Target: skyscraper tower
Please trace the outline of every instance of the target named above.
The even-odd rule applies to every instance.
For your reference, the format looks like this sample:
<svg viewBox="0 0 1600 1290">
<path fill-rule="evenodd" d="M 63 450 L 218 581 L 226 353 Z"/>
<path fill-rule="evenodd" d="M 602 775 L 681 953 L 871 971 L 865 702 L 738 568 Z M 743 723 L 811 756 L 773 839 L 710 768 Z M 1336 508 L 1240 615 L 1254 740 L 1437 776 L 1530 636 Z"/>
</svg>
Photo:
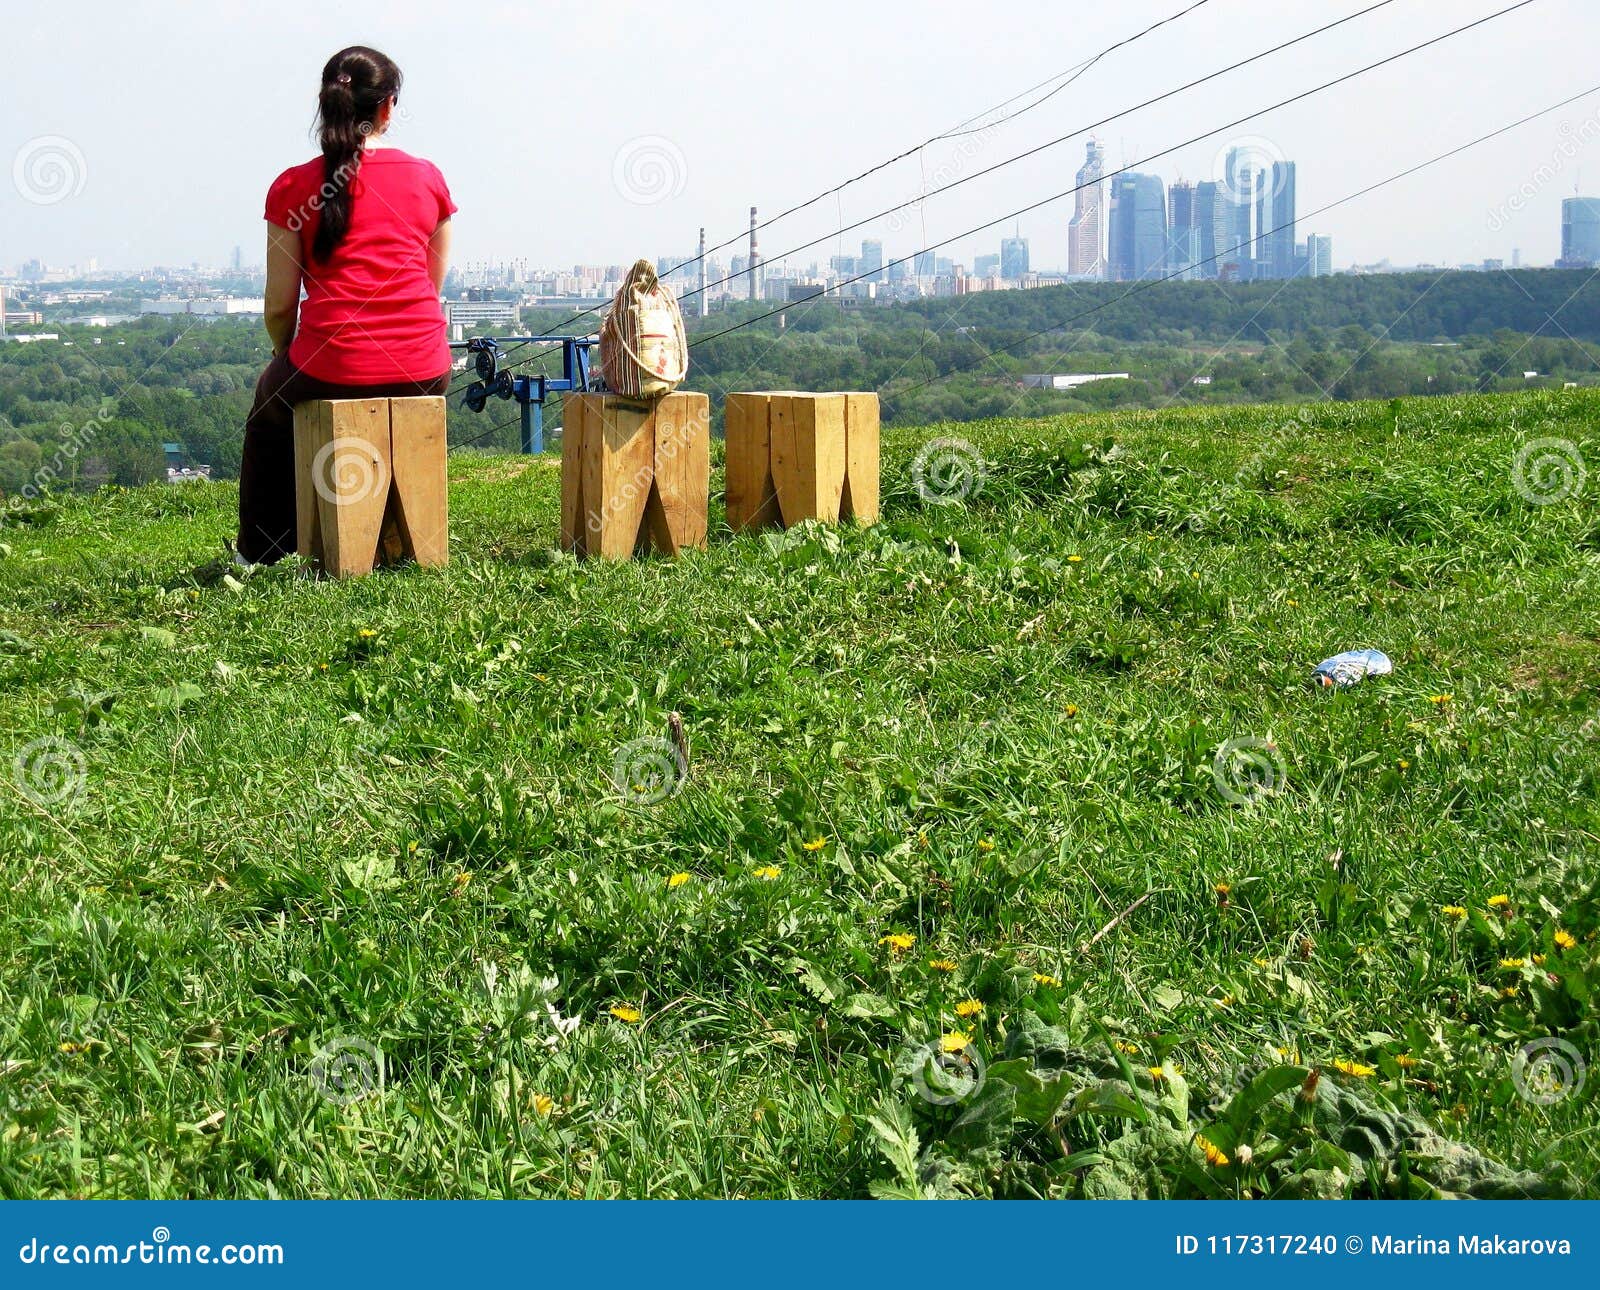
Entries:
<svg viewBox="0 0 1600 1290">
<path fill-rule="evenodd" d="M 1227 151 L 1218 196 L 1222 209 L 1219 219 L 1219 276 L 1236 280 L 1248 280 L 1254 276 L 1254 262 L 1258 253 L 1253 234 L 1253 215 L 1262 172 L 1251 164 L 1252 154 L 1248 148 L 1233 147 Z"/>
<path fill-rule="evenodd" d="M 1256 196 L 1256 277 L 1291 278 L 1295 271 L 1295 162 L 1275 161 L 1270 168 L 1257 171 L 1258 189 Z"/>
<path fill-rule="evenodd" d="M 1210 279 L 1218 275 L 1219 252 L 1227 245 L 1218 241 L 1218 213 L 1221 203 L 1218 184 L 1214 181 L 1202 181 L 1195 186 L 1193 201 L 1193 218 L 1198 234 L 1198 251 L 1197 276 Z"/>
<path fill-rule="evenodd" d="M 704 226 L 699 229 L 698 259 L 698 278 L 697 315 L 703 318 L 708 315 L 708 296 L 707 285 L 708 281 L 706 251 L 706 234 Z"/>
<path fill-rule="evenodd" d="M 760 261 L 757 237 L 758 218 L 756 206 L 751 206 L 750 211 L 749 254 L 748 272 L 749 276 L 749 300 L 754 301 L 760 299 L 759 276 Z"/>
<path fill-rule="evenodd" d="M 1104 278 L 1106 270 L 1104 243 L 1104 186 L 1101 180 L 1104 170 L 1104 152 L 1098 140 L 1092 137 L 1088 140 L 1086 161 L 1076 174 L 1075 208 L 1068 227 L 1068 270 L 1070 274 Z"/>
<path fill-rule="evenodd" d="M 1200 229 L 1196 218 L 1197 208 L 1196 187 L 1191 183 L 1179 179 L 1168 188 L 1167 244 L 1163 276 L 1176 276 L 1187 279 L 1199 276 L 1197 264 L 1200 258 Z"/>
<path fill-rule="evenodd" d="M 1028 275 L 1030 267 L 1029 246 L 1028 239 L 1021 237 L 1019 226 L 1014 235 L 1001 241 L 1000 267 L 1000 276 L 1009 281 L 1019 281 Z"/>
<path fill-rule="evenodd" d="M 1161 273 L 1167 250 L 1166 209 L 1164 186 L 1159 176 L 1129 172 L 1112 177 L 1107 261 L 1111 280 L 1134 281 Z"/>
</svg>

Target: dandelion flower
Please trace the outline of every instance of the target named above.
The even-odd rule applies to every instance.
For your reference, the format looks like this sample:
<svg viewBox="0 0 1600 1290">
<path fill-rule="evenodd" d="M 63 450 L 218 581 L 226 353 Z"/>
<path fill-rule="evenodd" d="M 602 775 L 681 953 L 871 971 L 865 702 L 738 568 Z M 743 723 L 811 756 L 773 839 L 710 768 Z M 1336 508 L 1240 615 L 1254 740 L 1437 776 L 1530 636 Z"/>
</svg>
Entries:
<svg viewBox="0 0 1600 1290">
<path fill-rule="evenodd" d="M 994 842 L 986 837 L 978 841 L 977 845 L 979 850 L 984 852 L 988 852 L 993 850 L 995 846 Z"/>
<path fill-rule="evenodd" d="M 1225 1152 L 1202 1135 L 1197 1134 L 1194 1140 L 1209 1165 L 1220 1168 L 1228 1165 L 1230 1161 Z"/>
<path fill-rule="evenodd" d="M 1218 882 L 1214 884 L 1214 891 L 1219 896 L 1228 896 L 1231 892 L 1231 884 L 1227 882 Z"/>
<path fill-rule="evenodd" d="M 670 890 L 676 888 L 690 881 L 692 874 L 680 871 L 670 875 L 667 880 L 667 886 Z"/>
<path fill-rule="evenodd" d="M 1449 921 L 1458 922 L 1466 918 L 1467 912 L 1465 907 L 1458 905 L 1446 905 L 1441 908 L 1442 915 Z"/>
<path fill-rule="evenodd" d="M 1510 971 L 1519 970 L 1526 966 L 1526 960 L 1520 957 L 1509 957 L 1500 959 L 1499 963 L 1500 969 Z"/>
<path fill-rule="evenodd" d="M 985 1010 L 982 1002 L 976 999 L 967 999 L 959 1002 L 955 1005 L 955 1011 L 958 1017 L 969 1018 L 979 1015 Z"/>
<path fill-rule="evenodd" d="M 955 973 L 958 969 L 957 963 L 952 960 L 944 958 L 934 958 L 928 960 L 928 966 L 931 970 L 942 973 Z"/>
<path fill-rule="evenodd" d="M 1066 717 L 1071 718 L 1077 715 L 1079 710 L 1077 704 L 1065 704 L 1064 713 Z"/>
<path fill-rule="evenodd" d="M 1083 557 L 1079 554 L 1071 554 L 1066 557 L 1068 563 L 1078 563 L 1082 561 Z"/>
<path fill-rule="evenodd" d="M 1399 1054 L 1394 1057 L 1395 1065 L 1403 1070 L 1410 1070 L 1418 1065 L 1418 1059 L 1408 1054 Z"/>
<path fill-rule="evenodd" d="M 818 852 L 826 845 L 827 837 L 820 836 L 812 840 L 803 842 L 802 849 L 808 852 Z"/>
<path fill-rule="evenodd" d="M 1509 895 L 1503 894 L 1497 894 L 1489 897 L 1487 901 L 1488 908 L 1502 908 L 1509 907 L 1511 902 Z"/>
<path fill-rule="evenodd" d="M 1213 1001 L 1215 1005 L 1220 1008 L 1228 1008 L 1233 1006 L 1236 1002 L 1235 996 L 1231 994 L 1227 994 Z"/>
<path fill-rule="evenodd" d="M 543 1094 L 536 1094 L 533 1100 L 534 1108 L 537 1114 L 542 1117 L 548 1117 L 552 1114 L 555 1104 L 552 1098 Z"/>
<path fill-rule="evenodd" d="M 612 1006 L 608 1013 L 615 1018 L 627 1024 L 636 1024 L 642 1020 L 642 1015 L 641 1011 L 629 1005 L 621 1004 Z"/>
<path fill-rule="evenodd" d="M 970 1046 L 972 1041 L 971 1035 L 964 1032 L 957 1031 L 943 1034 L 940 1039 L 940 1049 L 946 1053 L 955 1053 L 962 1052 Z"/>
<path fill-rule="evenodd" d="M 1568 950 L 1576 946 L 1577 940 L 1571 933 L 1563 929 L 1557 929 L 1553 935 L 1553 942 L 1559 949 Z"/>
<path fill-rule="evenodd" d="M 1376 1073 L 1375 1068 L 1352 1060 L 1340 1059 L 1333 1063 L 1336 1070 L 1348 1076 L 1356 1078 L 1368 1078 Z"/>
<path fill-rule="evenodd" d="M 1270 968 L 1271 964 L 1269 959 L 1259 956 L 1252 957 L 1252 963 L 1259 968 L 1265 969 Z"/>
<path fill-rule="evenodd" d="M 1507 998 L 1516 998 L 1520 993 L 1520 987 L 1516 985 L 1512 985 L 1505 987 L 1502 991 L 1502 995 Z"/>
<path fill-rule="evenodd" d="M 1398 770 L 1405 771 L 1409 769 L 1411 765 L 1410 761 L 1406 759 L 1399 759 L 1397 762 Z"/>
<path fill-rule="evenodd" d="M 1532 961 L 1535 966 L 1544 966 L 1547 961 L 1547 956 L 1542 953 L 1536 953 L 1532 955 Z"/>
<path fill-rule="evenodd" d="M 463 872 L 456 874 L 453 880 L 454 884 L 459 888 L 465 887 L 471 880 L 472 876 L 471 872 Z"/>
<path fill-rule="evenodd" d="M 1138 1055 L 1140 1051 L 1139 1046 L 1133 1042 L 1122 1040 L 1115 1040 L 1114 1045 L 1119 1052 L 1128 1055 Z"/>
<path fill-rule="evenodd" d="M 769 881 L 774 880 L 779 877 L 781 871 L 780 867 L 772 865 L 760 867 L 754 870 L 754 876 L 760 879 Z"/>
<path fill-rule="evenodd" d="M 1453 694 L 1447 693 L 1429 695 L 1429 702 L 1436 706 L 1440 706 L 1452 702 L 1454 697 Z"/>
<path fill-rule="evenodd" d="M 915 943 L 915 936 L 907 933 L 892 933 L 880 938 L 879 944 L 888 946 L 892 955 L 898 955 L 909 951 Z"/>
<path fill-rule="evenodd" d="M 374 629 L 362 628 L 357 632 L 359 639 L 374 639 L 378 634 Z"/>
<path fill-rule="evenodd" d="M 1035 983 L 1041 986 L 1055 988 L 1059 988 L 1062 983 L 1057 977 L 1046 973 L 1038 972 L 1034 972 L 1031 977 Z"/>
</svg>

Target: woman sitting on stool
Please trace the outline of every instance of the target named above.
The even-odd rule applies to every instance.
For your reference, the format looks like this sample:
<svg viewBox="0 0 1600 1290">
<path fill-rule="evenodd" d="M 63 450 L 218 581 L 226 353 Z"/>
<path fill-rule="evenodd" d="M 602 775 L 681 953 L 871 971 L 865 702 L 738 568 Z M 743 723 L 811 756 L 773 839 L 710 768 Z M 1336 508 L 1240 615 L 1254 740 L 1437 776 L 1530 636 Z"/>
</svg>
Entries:
<svg viewBox="0 0 1600 1290">
<path fill-rule="evenodd" d="M 456 210 L 440 170 L 425 160 L 379 145 L 397 103 L 402 73 L 388 57 L 368 47 L 354 46 L 336 53 L 323 70 L 319 104 L 321 157 L 285 171 L 271 184 L 264 207 L 268 226 L 265 320 L 275 355 L 260 378 L 246 426 L 241 469 L 238 556 L 244 563 L 271 563 L 296 550 L 296 492 L 293 429 L 294 405 L 312 400 L 443 395 L 449 386 L 450 356 L 440 296 L 447 265 L 451 216 Z"/>
</svg>

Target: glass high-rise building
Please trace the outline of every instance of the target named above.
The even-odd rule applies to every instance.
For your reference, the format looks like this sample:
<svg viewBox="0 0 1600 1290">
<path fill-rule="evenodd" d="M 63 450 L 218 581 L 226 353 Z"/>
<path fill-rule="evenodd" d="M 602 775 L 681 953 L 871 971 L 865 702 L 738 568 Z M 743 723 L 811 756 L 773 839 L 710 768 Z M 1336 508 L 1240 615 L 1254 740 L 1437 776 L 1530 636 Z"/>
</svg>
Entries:
<svg viewBox="0 0 1600 1290">
<path fill-rule="evenodd" d="M 1029 245 L 1028 240 L 1018 235 L 1001 240 L 1000 269 L 1000 277 L 1009 280 L 1019 280 L 1029 273 Z"/>
<path fill-rule="evenodd" d="M 882 240 L 864 240 L 861 244 L 861 254 L 856 263 L 856 273 L 867 275 L 866 281 L 879 281 L 883 279 L 884 250 Z"/>
<path fill-rule="evenodd" d="M 1329 276 L 1332 271 L 1331 236 L 1311 234 L 1306 238 L 1307 262 L 1307 275 L 1314 277 Z"/>
<path fill-rule="evenodd" d="M 1256 171 L 1255 276 L 1281 279 L 1295 276 L 1295 162 L 1278 160 L 1268 167 Z"/>
<path fill-rule="evenodd" d="M 1218 237 L 1217 216 L 1220 203 L 1217 183 L 1213 181 L 1204 181 L 1195 185 L 1193 200 L 1193 223 L 1197 232 L 1196 276 L 1203 278 L 1216 278 L 1218 270 Z"/>
<path fill-rule="evenodd" d="M 1167 253 L 1166 203 L 1163 182 L 1157 175 L 1126 173 L 1114 176 L 1111 181 L 1109 231 L 1107 259 L 1110 278 L 1120 281 L 1133 281 L 1160 275 Z"/>
<path fill-rule="evenodd" d="M 1163 275 L 1190 279 L 1200 276 L 1201 242 L 1201 230 L 1197 223 L 1198 204 L 1196 186 L 1181 180 L 1173 183 L 1168 189 L 1167 245 Z"/>
<path fill-rule="evenodd" d="M 1099 141 L 1091 137 L 1088 141 L 1085 164 L 1076 172 L 1075 208 L 1068 227 L 1068 273 L 1075 275 L 1104 278 L 1106 271 L 1104 208 L 1104 153 Z"/>
<path fill-rule="evenodd" d="M 1562 201 L 1561 252 L 1561 267 L 1585 267 L 1600 265 L 1600 198 L 1570 197 Z"/>
<path fill-rule="evenodd" d="M 1217 223 L 1219 277 L 1246 281 L 1253 276 L 1257 251 L 1254 240 L 1253 216 L 1261 181 L 1261 171 L 1252 165 L 1252 151 L 1235 147 L 1228 150 L 1225 157 L 1223 177 L 1219 183 L 1218 194 L 1219 207 Z"/>
</svg>

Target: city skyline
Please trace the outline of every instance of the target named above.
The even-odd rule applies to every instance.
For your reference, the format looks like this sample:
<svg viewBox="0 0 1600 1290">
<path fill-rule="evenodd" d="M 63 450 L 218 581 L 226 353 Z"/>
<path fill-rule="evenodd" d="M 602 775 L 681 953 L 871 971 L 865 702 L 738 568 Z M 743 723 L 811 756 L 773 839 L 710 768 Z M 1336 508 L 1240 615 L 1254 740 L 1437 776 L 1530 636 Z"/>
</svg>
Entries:
<svg viewBox="0 0 1600 1290">
<path fill-rule="evenodd" d="M 244 263 L 260 262 L 260 198 L 273 174 L 313 152 L 307 136 L 316 68 L 341 39 L 358 37 L 390 49 L 406 70 L 406 90 L 392 142 L 440 163 L 459 202 L 457 253 L 461 262 L 533 257 L 553 265 L 654 256 L 663 246 L 689 246 L 703 223 L 713 244 L 738 237 L 749 205 L 780 212 L 942 129 L 948 137 L 762 233 L 767 258 L 851 220 L 961 180 L 963 186 L 889 217 L 876 230 L 892 257 L 1071 186 L 1084 152 L 1082 126 L 1120 112 L 1101 132 L 1107 171 L 1126 165 L 1196 183 L 1214 181 L 1225 148 L 1246 136 L 1300 162 L 1299 207 L 1310 210 L 1581 87 L 1578 69 L 1549 60 L 1548 32 L 1558 24 L 1574 51 L 1600 33 L 1600 12 L 1552 0 L 1148 163 L 1172 144 L 1490 11 L 1492 4 L 1395 5 L 1143 111 L 1122 110 L 1360 7 L 1346 2 L 1313 18 L 1252 0 L 1236 0 L 1223 23 L 1205 9 L 1099 61 L 1048 100 L 1002 124 L 988 109 L 1172 12 L 1153 0 L 1105 12 L 1020 3 L 1004 30 L 910 51 L 893 15 L 829 4 L 739 17 L 747 38 L 770 55 L 804 42 L 886 51 L 871 61 L 853 52 L 802 114 L 768 84 L 776 62 L 717 58 L 707 76 L 679 78 L 652 115 L 588 90 L 594 71 L 643 39 L 665 64 L 691 68 L 724 40 L 723 10 L 694 5 L 681 16 L 635 14 L 626 32 L 588 16 L 582 57 L 552 60 L 533 87 L 517 49 L 552 24 L 576 20 L 579 10 L 492 8 L 498 39 L 489 44 L 402 6 L 371 17 L 361 33 L 334 33 L 318 10 L 289 3 L 282 23 L 195 7 L 181 41 L 86 15 L 78 57 L 91 64 L 133 59 L 157 72 L 138 94 L 80 86 L 67 96 L 54 72 L 55 23 L 34 13 L 7 20 L 14 55 L 5 149 L 16 173 L 53 156 L 68 165 L 68 191 L 44 205 L 0 185 L 0 263 L 225 264 L 239 245 Z M 1580 104 L 1331 214 L 1325 227 L 1344 263 L 1469 263 L 1491 258 L 1550 264 L 1559 256 L 1559 202 L 1572 193 L 1584 146 L 1600 132 L 1593 105 Z M 159 70 L 215 41 L 231 48 L 230 83 L 247 87 L 222 113 L 228 146 L 203 152 L 204 183 L 175 189 L 159 159 L 171 129 L 171 92 Z M 1021 217 L 1033 265 L 1068 270 L 1072 195 Z M 1550 73 L 1540 85 L 1503 86 L 1494 96 L 1460 95 L 1459 86 L 1491 81 L 1505 59 L 1538 46 Z M 1080 134 L 1000 173 L 966 184 L 974 172 L 1077 128 Z M 583 103 L 578 141 L 563 143 L 545 99 Z M 971 240 L 939 250 L 965 262 L 994 249 Z M 934 4 L 928 20 L 970 28 L 957 8 Z M 459 75 L 470 41 L 474 77 Z M 57 140 L 50 157 L 27 150 Z"/>
</svg>

